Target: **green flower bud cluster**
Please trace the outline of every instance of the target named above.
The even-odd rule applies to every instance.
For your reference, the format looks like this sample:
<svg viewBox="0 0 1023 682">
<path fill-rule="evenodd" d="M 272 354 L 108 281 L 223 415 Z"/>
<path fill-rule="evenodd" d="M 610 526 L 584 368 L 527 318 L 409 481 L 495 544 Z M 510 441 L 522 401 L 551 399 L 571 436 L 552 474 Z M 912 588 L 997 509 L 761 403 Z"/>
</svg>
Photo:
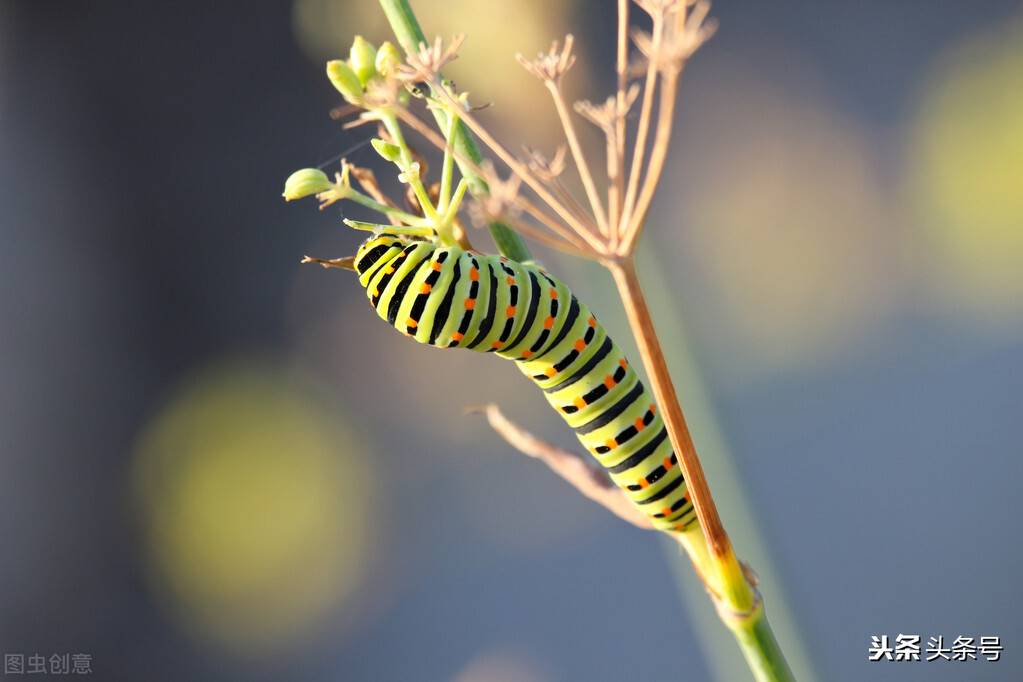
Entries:
<svg viewBox="0 0 1023 682">
<path fill-rule="evenodd" d="M 357 105 L 361 104 L 366 87 L 371 80 L 378 77 L 386 77 L 392 74 L 402 62 L 401 54 L 391 41 L 384 42 L 379 49 L 360 35 L 356 35 L 350 48 L 348 61 L 332 60 L 326 64 L 326 72 L 329 80 L 349 103 Z"/>
</svg>

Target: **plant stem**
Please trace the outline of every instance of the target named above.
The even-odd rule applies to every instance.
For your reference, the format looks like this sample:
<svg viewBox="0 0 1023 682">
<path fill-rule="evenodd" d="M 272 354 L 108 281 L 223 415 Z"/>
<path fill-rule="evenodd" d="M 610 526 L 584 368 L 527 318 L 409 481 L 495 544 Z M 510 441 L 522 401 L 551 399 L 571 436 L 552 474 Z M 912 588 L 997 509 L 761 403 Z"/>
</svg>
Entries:
<svg viewBox="0 0 1023 682">
<path fill-rule="evenodd" d="M 616 57 L 616 70 L 617 80 L 616 103 L 617 113 L 615 123 L 614 148 L 608 150 L 608 158 L 613 160 L 614 166 L 609 182 L 609 223 L 612 249 L 616 247 L 620 231 L 621 202 L 624 194 L 625 152 L 625 139 L 626 131 L 624 115 L 620 115 L 624 108 L 627 88 L 629 4 L 629 0 L 618 0 L 618 27 Z"/>
<path fill-rule="evenodd" d="M 401 162 L 399 166 L 405 175 L 408 183 L 413 190 L 424 214 L 431 222 L 436 223 L 441 219 L 430 198 L 428 193 L 419 176 L 417 170 L 413 170 L 414 165 L 418 168 L 414 161 L 412 153 L 405 141 L 396 115 L 388 112 L 381 115 L 381 121 L 394 142 L 398 146 L 401 156 Z"/>
<path fill-rule="evenodd" d="M 386 205 L 379 202 L 364 194 L 353 189 L 349 189 L 345 194 L 344 198 L 358 204 L 375 211 L 384 215 L 393 217 L 407 224 L 420 227 L 427 226 L 430 224 L 426 219 Z"/>
<path fill-rule="evenodd" d="M 396 37 L 406 52 L 415 52 L 420 44 L 425 42 L 425 37 L 408 0 L 378 0 Z M 512 229 L 500 222 L 494 221 L 488 226 L 496 246 L 502 254 L 511 259 L 521 262 L 532 260 L 532 256 L 522 237 Z M 456 158 L 463 156 L 478 165 L 483 159 L 477 145 L 460 119 L 452 126 L 453 130 L 449 140 L 456 153 Z M 473 195 L 486 194 L 488 190 L 486 182 L 468 164 L 458 163 L 460 172 L 469 184 L 469 188 Z M 446 117 L 443 112 L 434 110 L 434 114 L 443 130 L 447 130 Z"/>
<path fill-rule="evenodd" d="M 765 614 L 761 608 L 759 617 L 755 621 L 732 629 L 745 658 L 757 682 L 787 682 L 795 680 Z"/>
<path fill-rule="evenodd" d="M 671 137 L 680 71 L 667 73 L 662 79 L 660 102 L 658 106 L 658 119 L 651 158 L 637 205 L 630 215 L 628 225 L 624 230 L 623 242 L 620 247 L 622 253 L 630 253 L 634 249 L 645 222 L 646 215 L 655 192 L 659 184 L 668 150 Z"/>
<path fill-rule="evenodd" d="M 703 533 L 685 543 L 696 568 L 705 581 L 725 625 L 733 632 L 758 682 L 787 681 L 793 678 L 767 622 L 762 605 L 738 561 L 719 516 L 668 371 L 667 365 L 642 288 L 638 279 L 632 257 L 627 257 L 605 263 L 614 278 L 655 397 L 686 482 L 689 496 L 695 507 Z M 706 543 L 706 549 L 687 546 Z"/>
<path fill-rule="evenodd" d="M 592 209 L 600 230 L 604 236 L 608 235 L 607 219 L 603 208 L 584 153 L 578 139 L 574 125 L 560 88 L 560 83 L 553 81 L 547 81 L 546 85 L 551 95 L 579 174 Z"/>
<path fill-rule="evenodd" d="M 631 257 L 608 263 L 623 303 L 657 402 L 661 407 L 662 413 L 671 441 L 680 460 L 688 489 L 713 554 L 720 557 L 727 556 L 732 549 L 714 504 L 687 425 L 668 371 L 666 361 L 653 325 L 652 318 Z M 750 608 L 753 598 L 748 597 L 742 600 L 741 608 Z"/>
<path fill-rule="evenodd" d="M 449 123 L 445 131 L 445 136 L 447 143 L 443 152 L 442 176 L 440 186 L 438 207 L 441 212 L 446 212 L 449 204 L 451 193 L 454 161 L 454 157 L 451 142 L 455 124 L 457 123 L 458 119 L 453 117 L 449 117 Z"/>
<path fill-rule="evenodd" d="M 657 79 L 657 65 L 652 59 L 648 65 L 643 92 L 643 97 L 637 133 L 631 163 L 627 190 L 621 215 L 622 221 L 627 221 L 632 212 L 637 192 L 645 154 L 650 121 Z M 662 16 L 655 13 L 653 21 L 653 46 L 652 51 L 656 53 L 662 42 L 664 29 Z M 620 224 L 619 234 L 624 232 L 628 225 Z"/>
</svg>

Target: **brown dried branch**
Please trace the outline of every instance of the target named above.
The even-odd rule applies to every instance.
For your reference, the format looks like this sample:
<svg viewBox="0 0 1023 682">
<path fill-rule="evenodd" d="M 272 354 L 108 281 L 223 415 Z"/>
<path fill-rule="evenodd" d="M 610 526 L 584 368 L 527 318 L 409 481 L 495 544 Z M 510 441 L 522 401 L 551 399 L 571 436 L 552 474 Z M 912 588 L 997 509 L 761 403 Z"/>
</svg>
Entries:
<svg viewBox="0 0 1023 682">
<path fill-rule="evenodd" d="M 610 246 L 612 250 L 616 247 L 618 238 L 618 225 L 620 224 L 624 186 L 625 143 L 626 133 L 625 117 L 623 113 L 615 122 L 613 153 L 610 140 L 608 144 L 609 204 Z M 618 23 L 616 61 L 616 75 L 617 79 L 616 98 L 618 112 L 627 111 L 632 105 L 626 106 L 628 71 L 628 44 L 629 0 L 618 0 Z"/>
<path fill-rule="evenodd" d="M 563 49 L 558 50 L 558 42 L 554 41 L 548 53 L 542 53 L 534 60 L 527 60 L 519 53 L 516 58 L 523 67 L 533 75 L 542 81 L 550 93 L 578 172 L 583 184 L 593 215 L 602 235 L 608 237 L 608 227 L 607 218 L 586 159 L 578 138 L 560 87 L 561 77 L 574 64 L 575 58 L 571 53 L 574 37 L 570 34 L 566 36 Z"/>
<path fill-rule="evenodd" d="M 549 159 L 541 152 L 525 145 L 523 149 L 528 167 L 542 180 L 549 182 L 555 181 L 563 172 L 565 168 L 566 147 L 562 146 L 558 147 L 553 157 Z"/>
<path fill-rule="evenodd" d="M 634 248 L 645 223 L 645 219 L 662 174 L 671 138 L 679 72 L 671 72 L 664 78 L 659 106 L 657 127 L 651 160 L 645 177 L 642 191 L 638 202 L 630 215 L 625 216 L 629 221 L 623 230 L 619 253 L 630 254 Z"/>
<path fill-rule="evenodd" d="M 334 259 L 325 259 L 317 258 L 305 255 L 300 262 L 303 264 L 317 264 L 326 269 L 330 269 L 334 268 L 355 271 L 353 256 L 345 257 Z"/>
<path fill-rule="evenodd" d="M 605 135 L 606 145 L 607 174 L 609 179 L 609 214 L 612 213 L 610 206 L 615 203 L 615 215 L 622 209 L 617 204 L 621 197 L 616 188 L 622 181 L 620 169 L 624 147 L 624 122 L 629 110 L 638 96 L 640 86 L 634 85 L 627 89 L 624 94 L 619 92 L 609 98 L 601 105 L 595 105 L 587 100 L 576 102 L 574 106 L 576 112 L 601 129 Z M 614 238 L 617 238 L 617 228 L 610 231 L 612 240 L 611 246 L 614 247 Z M 618 224 L 619 219 L 611 218 L 612 227 Z M 623 136 L 620 140 L 619 135 Z"/>
<path fill-rule="evenodd" d="M 484 415 L 490 425 L 504 440 L 524 454 L 543 462 L 553 471 L 586 497 L 596 502 L 618 517 L 642 529 L 654 529 L 650 522 L 604 474 L 592 468 L 577 454 L 543 441 L 507 419 L 496 405 L 489 404 L 470 410 Z"/>
<path fill-rule="evenodd" d="M 559 176 L 563 173 L 565 166 L 565 155 L 567 151 L 566 147 L 560 146 L 552 159 L 548 160 L 542 153 L 529 147 L 524 147 L 525 159 L 528 167 L 539 179 L 549 184 L 555 191 L 557 195 L 574 214 L 581 220 L 589 220 L 586 211 L 562 182 Z"/>
<path fill-rule="evenodd" d="M 648 59 L 648 63 L 642 101 L 640 117 L 632 157 L 626 194 L 620 222 L 616 227 L 618 236 L 621 237 L 627 226 L 631 215 L 638 190 L 644 159 L 658 71 L 656 63 L 653 59 Z M 664 24 L 663 15 L 655 14 L 653 26 L 654 36 L 651 42 L 651 51 L 656 52 L 660 45 L 664 34 Z"/>
<path fill-rule="evenodd" d="M 598 193 L 587 161 L 576 132 L 575 127 L 564 99 L 559 83 L 555 81 L 547 81 L 546 85 L 552 98 L 567 141 L 593 213 L 600 231 L 606 238 L 609 234 L 609 229 L 605 212 Z"/>
</svg>

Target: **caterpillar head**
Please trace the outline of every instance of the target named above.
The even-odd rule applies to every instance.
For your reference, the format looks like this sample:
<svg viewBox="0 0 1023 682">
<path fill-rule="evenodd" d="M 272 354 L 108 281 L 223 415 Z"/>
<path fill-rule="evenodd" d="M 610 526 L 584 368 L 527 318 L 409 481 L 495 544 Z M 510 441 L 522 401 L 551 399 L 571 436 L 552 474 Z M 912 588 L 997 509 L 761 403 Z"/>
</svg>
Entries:
<svg viewBox="0 0 1023 682">
<path fill-rule="evenodd" d="M 368 281 L 363 281 L 365 274 L 369 272 L 374 264 L 382 258 L 392 256 L 406 246 L 407 242 L 399 236 L 383 234 L 379 234 L 370 237 L 360 245 L 354 258 L 354 267 L 360 278 L 360 282 L 364 287 Z"/>
</svg>

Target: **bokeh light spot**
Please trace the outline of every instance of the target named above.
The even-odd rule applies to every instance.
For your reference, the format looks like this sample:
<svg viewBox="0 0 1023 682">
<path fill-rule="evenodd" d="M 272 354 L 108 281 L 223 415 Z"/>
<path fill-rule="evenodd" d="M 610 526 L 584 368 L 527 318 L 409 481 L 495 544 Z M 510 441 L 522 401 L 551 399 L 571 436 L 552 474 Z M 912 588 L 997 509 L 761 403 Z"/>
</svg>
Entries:
<svg viewBox="0 0 1023 682">
<path fill-rule="evenodd" d="M 897 300 L 896 269 L 888 253 L 893 234 L 869 139 L 823 97 L 812 93 L 811 85 L 798 81 L 787 86 L 797 97 L 780 85 L 751 81 L 746 74 L 724 74 L 706 88 L 705 99 L 695 103 L 692 119 L 684 129 L 686 154 L 677 157 L 688 175 L 674 195 L 667 186 L 661 198 L 671 218 L 662 231 L 652 231 L 651 240 L 679 240 L 661 251 L 681 254 L 671 270 L 674 284 L 699 301 L 699 317 L 707 326 L 699 331 L 715 339 L 711 345 L 723 371 L 740 379 L 758 374 L 807 368 L 832 361 L 861 343 Z"/>
<path fill-rule="evenodd" d="M 539 665 L 530 658 L 520 655 L 514 655 L 501 649 L 481 654 L 468 663 L 462 671 L 454 678 L 456 682 L 546 682 L 552 678 L 546 671 L 542 671 Z"/>
<path fill-rule="evenodd" d="M 943 294 L 954 310 L 968 312 L 976 319 L 998 324 L 1023 317 L 1023 21 L 1017 21 L 1013 26 L 976 37 L 949 52 L 937 66 L 919 110 L 909 164 L 909 189 L 918 224 L 927 287 Z"/>
<path fill-rule="evenodd" d="M 338 418 L 288 374 L 259 366 L 234 366 L 203 373 L 173 396 L 166 407 L 150 422 L 138 446 L 134 475 L 136 499 L 146 526 L 153 573 L 171 609 L 181 616 L 187 628 L 248 655 L 272 652 L 295 642 L 356 591 L 368 566 L 371 480 L 362 449 Z"/>
</svg>

